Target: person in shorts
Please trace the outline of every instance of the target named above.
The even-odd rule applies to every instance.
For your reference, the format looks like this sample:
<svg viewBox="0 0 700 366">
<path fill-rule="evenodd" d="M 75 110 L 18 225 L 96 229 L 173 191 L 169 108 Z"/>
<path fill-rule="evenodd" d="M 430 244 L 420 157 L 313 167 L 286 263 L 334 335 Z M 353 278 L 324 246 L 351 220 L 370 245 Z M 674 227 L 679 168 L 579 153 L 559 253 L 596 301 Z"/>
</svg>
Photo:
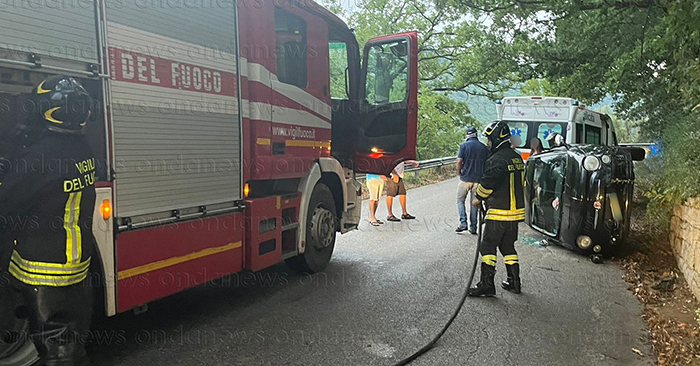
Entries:
<svg viewBox="0 0 700 366">
<path fill-rule="evenodd" d="M 406 190 L 403 178 L 406 163 L 418 168 L 419 162 L 412 160 L 408 161 L 399 163 L 392 172 L 391 179 L 386 180 L 387 194 L 386 202 L 388 214 L 387 219 L 388 221 L 399 222 L 403 219 L 414 219 L 416 218 L 407 212 L 406 195 Z M 399 199 L 402 210 L 401 220 L 393 215 L 392 209 L 393 203 L 393 198 L 399 195 Z"/>
<path fill-rule="evenodd" d="M 378 207 L 378 203 L 381 197 L 382 193 L 384 189 L 385 182 L 387 179 L 384 175 L 366 174 L 366 184 L 368 188 L 369 192 L 369 209 L 370 217 L 369 221 L 372 226 L 378 226 L 384 223 L 376 218 L 376 212 Z"/>
</svg>

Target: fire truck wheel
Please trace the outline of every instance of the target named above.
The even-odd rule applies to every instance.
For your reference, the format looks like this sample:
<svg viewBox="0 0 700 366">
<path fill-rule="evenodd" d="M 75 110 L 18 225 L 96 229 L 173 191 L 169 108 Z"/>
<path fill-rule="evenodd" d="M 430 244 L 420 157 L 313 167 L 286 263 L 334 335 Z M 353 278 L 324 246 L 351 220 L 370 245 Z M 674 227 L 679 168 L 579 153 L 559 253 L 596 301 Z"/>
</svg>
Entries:
<svg viewBox="0 0 700 366">
<path fill-rule="evenodd" d="M 289 267 L 296 271 L 308 273 L 319 272 L 325 269 L 331 258 L 334 249 L 337 223 L 335 202 L 332 194 L 329 188 L 323 183 L 319 183 L 314 188 L 311 196 L 307 213 L 306 228 L 306 237 L 305 252 L 298 256 L 291 258 L 286 261 Z"/>
</svg>

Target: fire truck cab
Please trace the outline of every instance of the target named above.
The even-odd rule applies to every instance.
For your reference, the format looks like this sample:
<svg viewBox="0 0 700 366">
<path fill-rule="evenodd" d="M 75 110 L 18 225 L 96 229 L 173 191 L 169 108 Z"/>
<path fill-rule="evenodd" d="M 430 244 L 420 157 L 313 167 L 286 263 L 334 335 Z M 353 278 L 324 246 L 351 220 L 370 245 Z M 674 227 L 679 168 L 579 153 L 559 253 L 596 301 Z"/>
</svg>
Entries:
<svg viewBox="0 0 700 366">
<path fill-rule="evenodd" d="M 369 40 L 361 54 L 355 35 L 342 20 L 310 0 L 226 0 L 189 2 L 150 0 L 101 0 L 43 4 L 14 3 L 0 11 L 0 157 L 11 162 L 17 128 L 33 117 L 29 95 L 33 87 L 50 74 L 67 74 L 81 82 L 96 100 L 96 117 L 85 130 L 96 156 L 97 174 L 94 228 L 99 258 L 92 258 L 92 269 L 103 289 L 105 314 L 112 316 L 196 285 L 245 270 L 257 271 L 285 260 L 294 269 L 313 272 L 323 270 L 332 256 L 336 233 L 355 229 L 360 222 L 361 186 L 355 178 L 356 173 L 388 174 L 400 161 L 415 158 L 417 119 L 417 32 L 410 32 Z"/>
</svg>

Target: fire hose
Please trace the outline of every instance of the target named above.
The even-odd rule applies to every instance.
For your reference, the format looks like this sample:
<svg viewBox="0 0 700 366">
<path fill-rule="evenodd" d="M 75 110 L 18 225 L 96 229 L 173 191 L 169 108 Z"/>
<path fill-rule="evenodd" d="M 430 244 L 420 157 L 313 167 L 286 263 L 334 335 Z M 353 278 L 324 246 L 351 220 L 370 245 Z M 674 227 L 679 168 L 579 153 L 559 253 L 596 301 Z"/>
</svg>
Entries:
<svg viewBox="0 0 700 366">
<path fill-rule="evenodd" d="M 407 365 L 417 359 L 417 358 L 431 350 L 446 332 L 459 314 L 465 302 L 475 274 L 478 263 L 479 253 L 479 249 L 481 245 L 483 231 L 484 213 L 483 205 L 479 207 L 478 224 L 478 236 L 475 254 L 474 257 L 473 264 L 467 285 L 460 301 L 452 316 L 437 335 L 426 345 L 411 355 L 395 364 L 395 366 L 402 366 Z"/>
</svg>

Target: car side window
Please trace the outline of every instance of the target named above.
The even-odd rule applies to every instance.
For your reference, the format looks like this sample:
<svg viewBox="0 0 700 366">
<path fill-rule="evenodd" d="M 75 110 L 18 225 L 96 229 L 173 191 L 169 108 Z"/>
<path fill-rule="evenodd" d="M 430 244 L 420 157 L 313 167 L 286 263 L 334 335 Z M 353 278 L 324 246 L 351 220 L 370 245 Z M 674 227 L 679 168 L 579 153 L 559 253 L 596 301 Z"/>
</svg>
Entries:
<svg viewBox="0 0 700 366">
<path fill-rule="evenodd" d="M 347 83 L 348 81 L 346 77 L 348 68 L 348 54 L 347 45 L 345 42 L 329 41 L 330 89 L 330 94 L 332 99 L 349 99 L 347 91 L 348 88 Z"/>
<path fill-rule="evenodd" d="M 593 126 L 587 125 L 585 127 L 585 143 L 588 144 L 600 145 L 601 143 L 601 128 Z"/>
<path fill-rule="evenodd" d="M 583 143 L 584 139 L 583 140 L 584 130 L 584 125 L 579 123 L 578 122 L 575 126 L 576 132 L 575 139 L 575 143 L 579 143 L 577 144 Z"/>
<path fill-rule="evenodd" d="M 277 8 L 275 10 L 275 26 L 276 46 L 275 50 L 278 80 L 284 83 L 291 84 L 304 89 L 307 85 L 307 70 L 308 66 L 307 47 L 307 27 L 306 23 L 303 19 L 284 10 Z"/>
<path fill-rule="evenodd" d="M 367 64 L 366 95 L 366 100 L 373 105 L 380 105 L 390 103 L 402 102 L 406 100 L 408 96 L 408 41 L 401 41 L 375 45 L 369 49 Z"/>
</svg>

